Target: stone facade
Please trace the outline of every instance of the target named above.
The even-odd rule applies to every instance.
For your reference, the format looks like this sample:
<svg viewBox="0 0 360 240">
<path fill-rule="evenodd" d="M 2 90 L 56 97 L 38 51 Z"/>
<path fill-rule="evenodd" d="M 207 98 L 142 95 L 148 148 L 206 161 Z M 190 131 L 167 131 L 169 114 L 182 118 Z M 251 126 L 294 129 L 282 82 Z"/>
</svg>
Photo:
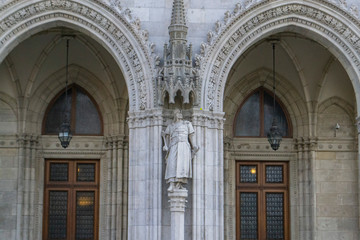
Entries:
<svg viewBox="0 0 360 240">
<path fill-rule="evenodd" d="M 164 177 L 165 165 L 161 133 L 170 122 L 173 108 L 182 108 L 185 119 L 191 121 L 196 133 L 195 140 L 200 149 L 193 162 L 193 176 L 187 186 L 188 196 L 185 206 L 184 239 L 236 239 L 236 163 L 240 161 L 289 162 L 289 235 L 291 240 L 330 239 L 358 240 L 360 236 L 360 172 L 358 136 L 360 129 L 359 117 L 360 107 L 360 34 L 359 3 L 355 0 L 243 0 L 239 1 L 221 0 L 176 0 L 178 9 L 173 13 L 173 1 L 127 0 L 66 1 L 62 0 L 2 0 L 0 6 L 0 239 L 19 240 L 43 239 L 43 232 L 45 161 L 49 159 L 100 159 L 99 214 L 99 239 L 171 239 L 171 212 Z M 102 117 L 103 133 L 99 136 L 74 136 L 68 149 L 63 150 L 55 135 L 44 134 L 43 123 L 48 107 L 65 86 L 65 68 L 61 60 L 64 56 L 62 36 L 66 34 L 76 35 L 70 49 L 69 82 L 86 90 L 96 103 Z M 291 134 L 283 139 L 279 151 L 273 152 L 264 137 L 234 137 L 234 127 L 236 116 L 244 101 L 259 88 L 272 91 L 271 70 L 271 48 L 267 41 L 268 37 L 280 39 L 277 49 L 276 93 L 291 122 Z M 187 65 L 183 68 L 169 61 L 176 58 L 186 61 Z M 178 22 L 170 21 L 176 16 L 176 11 L 182 11 Z M 174 79 L 182 84 L 168 84 Z M 180 74 L 172 79 L 173 70 Z M 175 27 L 168 29 L 172 22 Z"/>
</svg>

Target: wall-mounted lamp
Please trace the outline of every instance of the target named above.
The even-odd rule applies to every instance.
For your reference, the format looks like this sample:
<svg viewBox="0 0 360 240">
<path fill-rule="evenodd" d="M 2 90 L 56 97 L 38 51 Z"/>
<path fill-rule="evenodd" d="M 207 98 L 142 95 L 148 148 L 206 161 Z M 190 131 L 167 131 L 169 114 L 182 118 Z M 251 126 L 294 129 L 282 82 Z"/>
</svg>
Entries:
<svg viewBox="0 0 360 240">
<path fill-rule="evenodd" d="M 337 132 L 340 128 L 340 127 L 339 123 L 336 123 L 334 129 L 334 137 L 336 137 L 337 133 Z"/>
</svg>

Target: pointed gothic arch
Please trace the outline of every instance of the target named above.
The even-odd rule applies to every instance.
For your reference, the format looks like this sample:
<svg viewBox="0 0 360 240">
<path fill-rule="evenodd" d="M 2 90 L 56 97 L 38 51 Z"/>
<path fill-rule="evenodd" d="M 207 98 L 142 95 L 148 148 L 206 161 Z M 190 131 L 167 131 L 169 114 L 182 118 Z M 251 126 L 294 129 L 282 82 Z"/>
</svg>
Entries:
<svg viewBox="0 0 360 240">
<path fill-rule="evenodd" d="M 75 65 L 69 65 L 69 75 L 76 75 L 76 79 L 69 78 L 70 82 L 79 86 L 89 93 L 96 103 L 98 103 L 99 110 L 103 117 L 103 127 L 104 135 L 119 133 L 124 131 L 122 126 L 117 125 L 116 123 L 125 123 L 126 118 L 121 118 L 117 114 L 117 109 L 121 108 L 123 104 L 110 104 L 114 101 L 110 100 L 115 98 L 114 93 L 109 91 L 99 79 L 87 70 Z M 27 122 L 25 127 L 28 129 L 35 129 L 36 132 L 40 133 L 42 128 L 42 120 L 46 113 L 46 110 L 51 102 L 63 89 L 65 85 L 65 69 L 62 69 L 47 77 L 41 84 L 39 88 L 37 88 L 29 102 L 28 108 L 28 112 L 31 112 L 32 118 L 36 119 L 36 121 L 31 123 Z M 30 124 L 36 124 L 31 127 Z"/>
<path fill-rule="evenodd" d="M 153 92 L 152 76 L 144 73 L 154 72 L 154 66 L 150 46 L 147 41 L 147 33 L 140 29 L 138 19 L 134 19 L 128 11 L 121 11 L 120 7 L 110 7 L 98 1 L 85 2 L 81 2 L 58 0 L 40 0 L 36 1 L 18 1 L 3 6 L 3 12 L 7 12 L 0 19 L 0 60 L 3 60 L 17 45 L 20 42 L 32 35 L 50 28 L 62 26 L 76 30 L 85 34 L 91 37 L 100 43 L 114 58 L 123 73 L 127 85 L 129 96 L 129 109 L 135 111 L 150 108 L 154 105 Z"/>
<path fill-rule="evenodd" d="M 233 121 L 236 116 L 237 111 L 246 97 L 252 92 L 261 87 L 265 88 L 272 92 L 272 85 L 267 79 L 271 72 L 269 69 L 257 69 L 257 70 L 248 74 L 234 84 L 227 87 L 226 96 L 224 100 L 224 110 L 227 114 L 224 128 L 226 136 L 230 136 L 233 128 Z M 288 112 L 292 127 L 292 131 L 293 137 L 302 136 L 305 132 L 304 126 L 307 120 L 303 117 L 307 115 L 306 105 L 301 101 L 296 101 L 301 97 L 294 86 L 286 79 L 282 76 L 276 75 L 277 87 L 277 98 L 281 101 L 285 108 Z"/>
<path fill-rule="evenodd" d="M 359 89 L 360 83 L 358 80 L 360 76 L 360 44 L 359 25 L 357 20 L 341 9 L 333 4 L 315 1 L 311 1 L 298 3 L 287 1 L 277 1 L 275 5 L 272 1 L 264 1 L 249 8 L 236 8 L 234 12 L 228 14 L 223 24 L 219 23 L 216 32 L 211 31 L 208 35 L 208 43 L 202 45 L 202 53 L 199 57 L 201 60 L 201 70 L 204 80 L 201 91 L 202 93 L 201 105 L 210 110 L 222 111 L 225 85 L 231 68 L 240 56 L 250 47 L 255 43 L 274 34 L 286 31 L 300 33 L 305 36 L 318 42 L 327 48 L 341 63 L 345 68 L 355 89 Z M 360 93 L 356 92 L 356 99 L 360 100 Z"/>
</svg>

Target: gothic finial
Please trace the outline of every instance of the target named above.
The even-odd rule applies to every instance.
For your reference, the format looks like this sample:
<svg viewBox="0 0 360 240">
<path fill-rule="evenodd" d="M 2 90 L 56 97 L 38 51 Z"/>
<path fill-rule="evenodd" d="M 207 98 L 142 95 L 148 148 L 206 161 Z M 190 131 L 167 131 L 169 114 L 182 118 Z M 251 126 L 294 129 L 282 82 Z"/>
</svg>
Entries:
<svg viewBox="0 0 360 240">
<path fill-rule="evenodd" d="M 186 25 L 186 20 L 184 4 L 183 0 L 173 0 L 173 5 L 171 23 L 169 27 L 170 41 L 179 40 L 180 40 L 184 43 L 186 43 L 187 33 L 188 28 Z"/>
<path fill-rule="evenodd" d="M 183 0 L 174 0 L 173 5 L 172 12 L 171 25 L 186 25 L 186 20 L 184 4 Z"/>
</svg>

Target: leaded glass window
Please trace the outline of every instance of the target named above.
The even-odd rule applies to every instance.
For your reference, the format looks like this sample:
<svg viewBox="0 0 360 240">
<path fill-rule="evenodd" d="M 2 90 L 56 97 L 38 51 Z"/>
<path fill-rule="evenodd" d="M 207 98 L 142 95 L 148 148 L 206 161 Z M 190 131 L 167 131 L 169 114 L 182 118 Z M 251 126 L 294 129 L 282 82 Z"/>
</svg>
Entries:
<svg viewBox="0 0 360 240">
<path fill-rule="evenodd" d="M 266 183 L 283 183 L 283 166 L 281 165 L 276 166 L 270 165 L 271 166 L 266 166 Z"/>
<path fill-rule="evenodd" d="M 245 183 L 256 183 L 257 181 L 257 166 L 255 165 L 241 165 L 240 168 L 240 182 Z"/>
<path fill-rule="evenodd" d="M 273 95 L 263 88 L 258 88 L 255 92 L 248 96 L 239 109 L 236 115 L 234 123 L 234 135 L 240 137 L 265 137 L 267 133 L 272 125 L 274 115 L 273 102 Z M 275 117 L 277 120 L 278 125 L 282 133 L 283 137 L 291 137 L 291 126 L 286 109 L 282 108 L 283 104 L 276 97 L 275 106 Z"/>
<path fill-rule="evenodd" d="M 50 181 L 68 181 L 68 163 L 50 163 Z"/>
<path fill-rule="evenodd" d="M 95 181 L 95 164 L 89 163 L 81 163 L 77 164 L 77 181 L 86 182 L 91 182 Z"/>
<path fill-rule="evenodd" d="M 64 120 L 64 114 L 66 113 L 70 120 L 71 130 L 74 135 L 103 135 L 102 117 L 99 110 L 97 105 L 90 95 L 83 89 L 76 85 L 69 86 L 68 92 L 67 103 L 65 96 L 65 91 L 59 94 L 59 96 L 54 98 L 51 103 L 48 107 L 44 120 L 43 125 L 43 134 L 58 134 L 59 130 L 59 127 Z"/>
</svg>

